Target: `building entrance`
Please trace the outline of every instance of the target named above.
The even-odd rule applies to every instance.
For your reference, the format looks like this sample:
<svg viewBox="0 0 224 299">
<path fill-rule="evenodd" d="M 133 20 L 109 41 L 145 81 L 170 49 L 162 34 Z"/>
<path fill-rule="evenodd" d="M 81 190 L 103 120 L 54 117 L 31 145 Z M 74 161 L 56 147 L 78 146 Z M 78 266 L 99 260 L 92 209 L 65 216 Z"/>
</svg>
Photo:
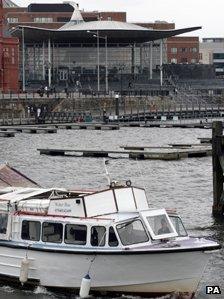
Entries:
<svg viewBox="0 0 224 299">
<path fill-rule="evenodd" d="M 69 77 L 69 70 L 67 69 L 59 69 L 59 81 L 67 81 Z"/>
</svg>

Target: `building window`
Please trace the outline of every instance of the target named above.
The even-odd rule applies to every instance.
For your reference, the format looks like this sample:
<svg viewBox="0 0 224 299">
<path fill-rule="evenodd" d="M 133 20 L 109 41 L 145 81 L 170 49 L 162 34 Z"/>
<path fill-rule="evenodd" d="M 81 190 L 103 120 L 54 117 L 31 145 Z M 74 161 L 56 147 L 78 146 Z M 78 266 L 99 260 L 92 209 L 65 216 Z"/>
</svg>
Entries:
<svg viewBox="0 0 224 299">
<path fill-rule="evenodd" d="M 58 17 L 57 20 L 57 22 L 60 22 L 65 23 L 70 21 L 70 18 L 66 17 Z"/>
<path fill-rule="evenodd" d="M 61 243 L 62 241 L 63 229 L 63 225 L 60 223 L 53 223 L 45 222 L 43 223 L 42 232 L 42 241 L 44 242 Z"/>
<path fill-rule="evenodd" d="M 173 54 L 177 53 L 177 49 L 178 48 L 175 47 L 171 48 L 171 53 L 175 53 Z"/>
<path fill-rule="evenodd" d="M 71 224 L 67 224 L 65 228 L 65 243 L 70 244 L 80 245 L 84 245 L 86 244 L 87 230 L 87 226 L 83 225 Z"/>
<path fill-rule="evenodd" d="M 18 23 L 19 21 L 19 19 L 15 17 L 9 17 L 8 19 L 7 17 L 7 22 L 10 23 Z"/>
<path fill-rule="evenodd" d="M 108 16 L 107 20 L 110 21 L 112 21 L 112 17 L 110 16 Z"/>
<path fill-rule="evenodd" d="M 41 226 L 40 222 L 34 221 L 30 221 L 24 220 L 22 223 L 22 227 L 21 238 L 25 240 L 38 241 L 40 240 L 40 234 Z"/>
<path fill-rule="evenodd" d="M 197 63 L 197 60 L 195 59 L 191 59 L 191 63 L 193 64 Z"/>
<path fill-rule="evenodd" d="M 9 53 L 9 48 L 3 48 L 4 59 L 5 58 L 9 58 L 10 54 Z"/>
<path fill-rule="evenodd" d="M 216 59 L 222 59 L 223 61 L 224 57 L 224 53 L 213 53 L 213 57 L 214 61 Z"/>
<path fill-rule="evenodd" d="M 216 42 L 215 41 L 215 39 L 205 39 L 207 38 L 203 39 L 203 42 L 210 43 Z"/>
<path fill-rule="evenodd" d="M 197 53 L 198 51 L 199 50 L 195 47 L 191 48 L 190 47 L 190 51 L 193 53 Z"/>
<path fill-rule="evenodd" d="M 177 59 L 175 58 L 171 58 L 171 63 L 177 64 Z"/>
<path fill-rule="evenodd" d="M 180 52 L 185 53 L 186 53 L 188 49 L 186 48 L 180 48 Z"/>
<path fill-rule="evenodd" d="M 181 58 L 181 63 L 188 63 L 188 62 L 187 58 L 183 58 L 185 57 Z"/>
<path fill-rule="evenodd" d="M 12 53 L 11 56 L 12 60 L 12 64 L 15 64 L 15 49 L 13 48 L 11 49 Z"/>
<path fill-rule="evenodd" d="M 50 18 L 44 17 L 36 17 L 38 18 L 34 18 L 34 22 L 37 23 L 52 23 L 53 22 L 53 18 L 48 17 Z"/>
</svg>

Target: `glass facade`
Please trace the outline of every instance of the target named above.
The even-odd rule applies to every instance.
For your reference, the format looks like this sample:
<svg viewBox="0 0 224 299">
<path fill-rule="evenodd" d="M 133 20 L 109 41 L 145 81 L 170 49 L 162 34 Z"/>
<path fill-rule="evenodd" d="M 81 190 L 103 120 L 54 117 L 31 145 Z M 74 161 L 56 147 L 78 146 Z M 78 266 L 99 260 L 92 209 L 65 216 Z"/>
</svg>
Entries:
<svg viewBox="0 0 224 299">
<path fill-rule="evenodd" d="M 224 52 L 218 52 L 220 53 L 215 52 L 217 53 L 213 53 L 213 64 L 215 68 L 216 75 L 219 76 L 223 77 L 224 73 Z"/>
<path fill-rule="evenodd" d="M 224 57 L 224 53 L 213 53 L 213 59 L 222 59 L 223 61 Z"/>
<path fill-rule="evenodd" d="M 36 17 L 38 18 L 34 18 L 34 22 L 37 23 L 52 23 L 53 22 L 53 18 L 47 17 Z"/>
<path fill-rule="evenodd" d="M 51 43 L 50 58 L 49 61 L 48 42 L 38 44 L 25 44 L 25 66 L 26 82 L 36 81 L 41 82 L 47 82 L 48 78 L 48 69 L 51 68 L 52 84 L 67 84 L 68 86 L 76 84 L 77 80 L 83 86 L 94 85 L 97 81 L 97 75 L 98 65 L 97 61 L 98 51 L 96 44 Z M 107 65 L 106 62 L 106 50 L 105 43 L 101 42 L 99 49 L 100 82 L 105 85 L 106 64 L 108 68 L 108 79 L 111 84 L 120 81 L 122 75 L 124 79 L 131 81 L 136 78 L 140 77 L 148 79 L 150 68 L 150 48 L 149 43 L 132 45 L 128 44 L 108 44 L 107 49 Z M 153 70 L 158 69 L 160 62 L 159 44 L 154 43 L 153 48 Z M 166 50 L 164 47 L 163 54 L 163 63 L 166 63 Z M 22 54 L 21 52 L 20 68 L 22 71 Z"/>
<path fill-rule="evenodd" d="M 177 52 L 177 48 L 176 47 L 172 47 L 171 49 L 171 53 L 172 53 L 176 54 Z"/>
</svg>

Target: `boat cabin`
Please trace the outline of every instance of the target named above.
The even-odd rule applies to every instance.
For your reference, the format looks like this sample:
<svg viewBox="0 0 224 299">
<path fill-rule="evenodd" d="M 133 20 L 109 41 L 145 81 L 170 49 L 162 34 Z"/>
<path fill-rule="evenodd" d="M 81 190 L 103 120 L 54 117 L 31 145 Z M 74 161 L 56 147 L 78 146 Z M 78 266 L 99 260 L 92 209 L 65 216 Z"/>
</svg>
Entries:
<svg viewBox="0 0 224 299">
<path fill-rule="evenodd" d="M 174 213 L 169 213 L 164 209 L 149 209 L 144 189 L 128 186 L 116 187 L 96 192 L 86 191 L 70 191 L 63 189 L 23 188 L 0 195 L 0 240 L 23 243 L 27 246 L 40 246 L 38 247 L 55 246 L 58 248 L 75 249 L 79 250 L 83 248 L 87 249 L 98 248 L 105 250 L 138 247 L 145 245 L 151 245 L 166 240 L 177 238 L 187 238 L 187 234 L 180 218 Z"/>
</svg>

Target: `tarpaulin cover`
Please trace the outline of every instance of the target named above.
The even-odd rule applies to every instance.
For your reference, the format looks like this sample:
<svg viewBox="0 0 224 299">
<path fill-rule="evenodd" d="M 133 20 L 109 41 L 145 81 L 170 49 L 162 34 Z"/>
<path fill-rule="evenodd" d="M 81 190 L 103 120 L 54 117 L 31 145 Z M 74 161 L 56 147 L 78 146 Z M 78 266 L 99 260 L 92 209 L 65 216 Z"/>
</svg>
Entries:
<svg viewBox="0 0 224 299">
<path fill-rule="evenodd" d="M 6 164 L 2 164 L 4 165 L 0 165 L 0 189 L 8 187 L 39 187 L 39 185 L 35 182 L 24 175 L 17 170 L 13 168 Z"/>
</svg>

